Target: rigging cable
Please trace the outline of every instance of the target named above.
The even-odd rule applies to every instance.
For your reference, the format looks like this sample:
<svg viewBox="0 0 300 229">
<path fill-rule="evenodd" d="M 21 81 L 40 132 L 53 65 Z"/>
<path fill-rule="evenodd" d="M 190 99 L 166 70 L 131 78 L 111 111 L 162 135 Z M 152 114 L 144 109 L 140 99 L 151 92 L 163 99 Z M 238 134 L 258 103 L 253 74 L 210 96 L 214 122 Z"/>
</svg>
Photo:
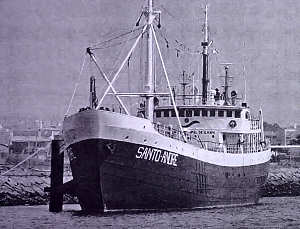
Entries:
<svg viewBox="0 0 300 229">
<path fill-rule="evenodd" d="M 115 69 L 115 67 L 116 67 L 119 60 L 120 60 L 122 55 L 121 55 L 125 49 L 126 46 L 129 40 L 129 38 L 128 38 L 125 43 L 123 47 L 120 49 L 119 53 L 116 57 L 112 66 L 113 66 L 111 71 L 112 72 L 108 73 L 109 78 L 111 78 L 113 74 L 113 69 Z M 134 31 L 134 27 L 136 27 L 136 25 L 134 25 L 131 30 L 132 31 Z M 144 26 L 140 26 L 143 27 L 144 29 Z"/>
<path fill-rule="evenodd" d="M 107 46 L 97 47 L 92 47 L 89 49 L 94 50 L 101 50 L 114 47 L 121 45 L 125 43 L 125 44 L 129 41 L 134 39 L 138 37 L 140 35 L 137 35 L 131 38 L 129 38 L 125 41 L 121 41 L 117 43 L 112 44 Z"/>
<path fill-rule="evenodd" d="M 36 152 L 35 152 L 32 154 L 31 154 L 23 160 L 8 170 L 4 172 L 1 174 L 0 175 L 0 176 L 4 176 L 5 175 L 16 168 L 21 165 L 28 160 L 36 155 L 40 152 L 42 151 L 36 150 Z M 46 146 L 48 147 L 51 145 L 49 144 Z"/>
<path fill-rule="evenodd" d="M 138 37 L 131 48 L 126 57 L 123 61 L 121 65 L 117 71 L 114 75 L 109 85 L 105 91 L 103 95 L 99 101 L 99 103 L 96 109 L 99 109 L 100 106 L 103 101 L 105 96 L 106 96 L 110 89 L 114 90 L 113 89 L 112 85 L 118 77 L 120 72 L 130 56 L 131 56 L 136 46 L 141 38 L 145 32 L 147 27 L 145 24 L 141 34 Z"/>
<path fill-rule="evenodd" d="M 81 76 L 85 65 L 86 59 L 86 54 L 84 54 L 84 56 L 80 71 L 78 78 L 78 80 L 75 85 L 75 87 L 73 91 L 73 93 L 70 100 L 67 110 L 64 116 L 66 117 L 68 114 L 71 107 L 71 105 L 73 101 L 75 94 L 79 85 L 80 79 L 81 81 Z"/>
<path fill-rule="evenodd" d="M 134 32 L 142 29 L 144 27 L 142 26 L 139 27 L 134 29 L 133 27 L 131 30 L 117 36 L 107 40 L 97 43 L 93 45 L 91 45 L 91 50 L 98 49 L 101 47 L 97 47 L 102 45 L 108 43 L 112 41 L 120 38 L 130 34 Z"/>
<path fill-rule="evenodd" d="M 190 59 L 194 56 L 189 55 L 185 55 L 183 59 L 181 59 L 181 56 L 176 57 L 182 60 L 178 60 L 175 58 L 171 58 L 172 63 L 174 63 L 174 67 L 175 65 L 177 69 L 180 73 L 183 69 L 186 69 L 189 74 L 192 74 L 189 76 L 191 76 L 196 72 L 194 71 L 192 66 L 193 66 L 198 62 L 196 58 Z M 192 52 L 190 48 L 189 48 L 184 44 L 180 42 L 177 40 L 175 40 L 176 44 L 177 44 L 184 49 L 190 50 L 188 51 L 182 50 L 175 48 L 174 49 L 175 50 L 181 52 L 183 52 L 189 54 L 200 56 L 200 51 Z M 161 38 L 165 40 L 167 44 L 167 49 L 169 46 L 170 48 L 168 39 L 160 32 L 160 30 L 153 29 L 159 34 Z M 186 63 L 188 64 L 183 64 Z M 173 47 L 172 49 L 173 51 Z"/>
<path fill-rule="evenodd" d="M 183 137 L 184 141 L 187 142 L 187 139 L 182 127 L 179 117 L 178 110 L 176 106 L 175 100 L 173 95 L 172 90 L 168 76 L 164 62 L 162 56 L 160 48 L 158 42 L 155 32 L 155 31 L 152 24 L 150 24 L 150 28 L 152 31 L 153 35 L 156 45 L 157 49 L 162 65 L 164 72 L 165 77 L 167 81 L 168 86 L 173 105 L 177 119 L 178 123 L 179 123 L 179 127 Z"/>
</svg>

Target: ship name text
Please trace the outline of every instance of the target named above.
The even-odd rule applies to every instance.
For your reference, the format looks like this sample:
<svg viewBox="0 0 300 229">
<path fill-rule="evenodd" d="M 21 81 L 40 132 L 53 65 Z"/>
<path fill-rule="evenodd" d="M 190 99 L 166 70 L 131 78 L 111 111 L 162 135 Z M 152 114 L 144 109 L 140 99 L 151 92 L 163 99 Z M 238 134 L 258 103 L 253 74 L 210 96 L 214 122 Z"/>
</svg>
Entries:
<svg viewBox="0 0 300 229">
<path fill-rule="evenodd" d="M 137 151 L 136 158 L 141 159 L 157 162 L 174 166 L 177 166 L 177 160 L 178 154 L 167 151 L 162 151 L 162 150 L 150 147 L 141 147 L 143 146 L 139 147 Z"/>
</svg>

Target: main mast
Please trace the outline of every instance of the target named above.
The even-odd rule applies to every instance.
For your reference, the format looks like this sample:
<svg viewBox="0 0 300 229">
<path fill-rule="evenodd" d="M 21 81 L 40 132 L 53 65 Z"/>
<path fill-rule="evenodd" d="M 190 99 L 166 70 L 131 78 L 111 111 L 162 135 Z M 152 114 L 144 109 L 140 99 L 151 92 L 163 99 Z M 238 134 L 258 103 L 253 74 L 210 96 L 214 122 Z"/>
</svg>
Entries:
<svg viewBox="0 0 300 229">
<path fill-rule="evenodd" d="M 206 4 L 205 9 L 205 15 L 204 34 L 204 40 L 201 44 L 203 48 L 202 57 L 203 55 L 203 69 L 202 88 L 202 103 L 205 104 L 206 104 L 207 101 L 208 87 L 209 80 L 208 75 L 208 48 L 209 44 L 208 35 L 208 19 L 207 15 L 208 7 Z"/>
<path fill-rule="evenodd" d="M 155 16 L 153 12 L 153 0 L 148 0 L 148 9 L 147 22 L 148 26 L 147 33 L 147 73 L 145 85 L 145 93 L 148 94 L 146 98 L 146 116 L 152 123 L 153 121 L 153 114 L 154 106 L 153 95 L 152 95 L 154 91 L 153 82 L 153 44 L 152 46 L 153 40 L 151 26 L 153 20 Z"/>
</svg>

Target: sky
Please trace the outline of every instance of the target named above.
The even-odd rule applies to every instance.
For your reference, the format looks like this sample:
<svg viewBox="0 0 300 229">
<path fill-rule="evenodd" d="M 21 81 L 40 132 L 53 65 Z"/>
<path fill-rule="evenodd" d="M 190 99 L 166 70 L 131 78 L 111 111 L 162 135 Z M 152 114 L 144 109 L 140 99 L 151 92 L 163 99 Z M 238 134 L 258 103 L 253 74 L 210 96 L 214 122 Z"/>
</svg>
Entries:
<svg viewBox="0 0 300 229">
<path fill-rule="evenodd" d="M 300 1 L 296 0 L 208 0 L 155 0 L 155 7 L 162 11 L 161 22 L 162 26 L 158 35 L 171 81 L 175 85 L 182 71 L 196 75 L 196 83 L 202 68 L 200 56 L 195 54 L 201 50 L 200 42 L 203 38 L 202 28 L 204 17 L 204 4 L 209 3 L 209 22 L 210 38 L 213 42 L 212 49 L 217 50 L 218 54 L 210 53 L 212 84 L 212 88 L 220 87 L 221 83 L 220 75 L 224 74 L 220 62 L 231 62 L 230 73 L 233 77 L 232 88 L 238 91 L 241 97 L 244 93 L 244 83 L 246 78 L 246 92 L 248 104 L 255 110 L 262 108 L 265 120 L 285 126 L 295 123 L 300 123 L 300 14 Z M 22 1 L 16 0 L 0 0 L 0 117 L 33 117 L 39 119 L 49 119 L 62 120 L 76 84 L 79 84 L 70 112 L 75 112 L 79 108 L 88 105 L 88 82 L 90 74 L 96 74 L 94 70 L 89 70 L 89 62 L 84 70 L 80 82 L 78 78 L 86 47 L 97 42 L 106 40 L 132 29 L 146 1 L 142 0 L 33 0 Z M 114 71 L 134 40 L 129 40 L 123 50 L 121 45 L 108 50 L 97 50 L 97 56 L 106 72 Z M 139 79 L 141 71 L 132 62 L 132 67 L 122 70 L 120 79 L 116 85 L 118 91 L 135 90 L 143 80 Z M 158 86 L 164 89 L 162 75 L 157 73 Z M 138 47 L 132 61 L 142 61 L 137 55 L 142 53 Z M 99 78 L 99 96 L 105 85 Z M 162 71 L 159 65 L 155 71 Z M 170 47 L 166 48 L 166 38 Z M 130 74 L 130 82 L 125 78 Z M 133 103 L 127 99 L 126 104 Z M 180 49 L 179 54 L 175 49 Z"/>
</svg>

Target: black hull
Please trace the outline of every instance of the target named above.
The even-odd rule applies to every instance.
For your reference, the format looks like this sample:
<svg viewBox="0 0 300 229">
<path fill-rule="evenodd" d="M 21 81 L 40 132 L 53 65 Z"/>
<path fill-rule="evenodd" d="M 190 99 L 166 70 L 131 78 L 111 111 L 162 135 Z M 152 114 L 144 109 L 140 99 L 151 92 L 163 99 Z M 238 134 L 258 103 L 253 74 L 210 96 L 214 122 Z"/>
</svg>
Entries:
<svg viewBox="0 0 300 229">
<path fill-rule="evenodd" d="M 266 180 L 268 172 L 268 163 L 250 166 L 238 167 L 227 167 L 214 165 L 184 156 L 179 155 L 177 159 L 176 166 L 150 160 L 141 159 L 136 157 L 139 147 L 147 147 L 133 143 L 96 139 L 91 139 L 74 144 L 68 148 L 69 157 L 74 180 L 77 184 L 75 192 L 78 197 L 82 209 L 86 211 L 125 210 L 123 209 L 136 210 L 192 208 L 226 205 L 254 204 L 258 202 L 260 195 L 260 189 Z"/>
</svg>

